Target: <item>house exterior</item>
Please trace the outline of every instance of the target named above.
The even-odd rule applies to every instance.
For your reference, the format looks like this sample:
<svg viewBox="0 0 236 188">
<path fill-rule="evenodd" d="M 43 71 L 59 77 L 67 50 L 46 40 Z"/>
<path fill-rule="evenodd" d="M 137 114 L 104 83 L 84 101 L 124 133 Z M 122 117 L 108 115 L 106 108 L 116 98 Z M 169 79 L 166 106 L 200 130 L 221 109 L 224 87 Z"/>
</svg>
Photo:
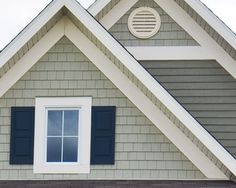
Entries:
<svg viewBox="0 0 236 188">
<path fill-rule="evenodd" d="M 0 186 L 11 187 L 21 186 L 36 187 L 99 187 L 103 186 L 114 187 L 235 187 L 236 163 L 236 35 L 198 0 L 98 0 L 86 11 L 76 0 L 53 0 L 0 54 Z"/>
</svg>

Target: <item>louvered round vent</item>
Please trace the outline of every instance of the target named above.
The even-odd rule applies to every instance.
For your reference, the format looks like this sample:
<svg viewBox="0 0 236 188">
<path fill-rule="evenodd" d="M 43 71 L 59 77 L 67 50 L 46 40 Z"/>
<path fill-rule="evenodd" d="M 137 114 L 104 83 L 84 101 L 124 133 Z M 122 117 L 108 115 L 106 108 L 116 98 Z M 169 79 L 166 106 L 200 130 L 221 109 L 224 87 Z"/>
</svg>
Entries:
<svg viewBox="0 0 236 188">
<path fill-rule="evenodd" d="M 149 38 L 153 36 L 157 33 L 160 28 L 161 22 L 160 16 L 157 11 L 152 8 L 146 7 L 142 7 L 135 9 L 130 15 L 128 21 L 128 27 L 131 33 L 136 37 L 144 39 Z"/>
</svg>

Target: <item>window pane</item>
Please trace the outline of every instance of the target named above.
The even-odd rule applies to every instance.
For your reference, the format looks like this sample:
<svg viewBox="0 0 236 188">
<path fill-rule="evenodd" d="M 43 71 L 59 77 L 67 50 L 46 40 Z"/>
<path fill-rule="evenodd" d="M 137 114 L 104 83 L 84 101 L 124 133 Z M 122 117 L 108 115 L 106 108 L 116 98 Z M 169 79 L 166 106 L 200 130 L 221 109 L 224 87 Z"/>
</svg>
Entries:
<svg viewBox="0 0 236 188">
<path fill-rule="evenodd" d="M 78 138 L 64 138 L 64 142 L 63 149 L 64 149 L 63 154 L 63 162 L 77 162 L 78 150 Z"/>
<path fill-rule="evenodd" d="M 62 142 L 62 138 L 54 137 L 53 138 L 49 137 L 47 140 L 47 162 L 61 162 L 61 150 Z"/>
<path fill-rule="evenodd" d="M 56 110 L 49 110 L 48 113 L 48 136 L 61 136 L 62 134 L 62 111 Z"/>
<path fill-rule="evenodd" d="M 77 110 L 68 110 L 64 111 L 64 135 L 67 136 L 78 136 L 78 115 L 79 111 Z"/>
</svg>

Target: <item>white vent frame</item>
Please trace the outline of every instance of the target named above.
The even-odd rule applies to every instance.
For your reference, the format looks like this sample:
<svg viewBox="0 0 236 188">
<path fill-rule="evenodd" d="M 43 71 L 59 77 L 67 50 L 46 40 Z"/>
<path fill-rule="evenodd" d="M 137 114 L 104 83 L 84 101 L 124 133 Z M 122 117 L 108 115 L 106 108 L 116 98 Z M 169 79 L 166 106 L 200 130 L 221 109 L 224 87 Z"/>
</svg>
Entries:
<svg viewBox="0 0 236 188">
<path fill-rule="evenodd" d="M 161 26 L 161 18 L 159 14 L 155 9 L 148 7 L 142 7 L 135 9 L 130 15 L 128 19 L 128 27 L 130 32 L 136 37 L 142 39 L 147 39 L 153 37 L 159 30 Z M 134 20 L 135 21 L 141 24 L 137 25 L 139 24 L 136 24 L 136 29 L 133 24 Z M 149 22 L 151 24 L 147 25 L 145 22 L 149 19 L 150 19 Z M 138 14 L 144 14 L 143 17 L 138 16 Z M 145 16 L 146 13 L 149 17 L 150 16 L 149 18 L 145 18 L 146 14 Z M 142 21 L 143 19 L 143 23 Z"/>
</svg>

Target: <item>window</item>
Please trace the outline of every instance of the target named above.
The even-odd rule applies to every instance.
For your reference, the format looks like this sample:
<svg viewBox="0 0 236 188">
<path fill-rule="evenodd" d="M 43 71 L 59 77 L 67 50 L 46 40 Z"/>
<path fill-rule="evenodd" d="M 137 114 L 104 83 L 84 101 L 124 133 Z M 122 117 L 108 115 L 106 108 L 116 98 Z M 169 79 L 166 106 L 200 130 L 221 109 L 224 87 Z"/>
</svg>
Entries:
<svg viewBox="0 0 236 188">
<path fill-rule="evenodd" d="M 78 135 L 79 131 L 79 109 L 52 109 L 48 108 L 47 111 L 47 144 L 46 161 L 49 162 L 77 162 L 79 161 L 78 156 L 78 149 L 79 139 Z"/>
<path fill-rule="evenodd" d="M 35 136 L 34 159 L 34 173 L 89 173 L 90 169 L 90 151 L 91 129 L 91 97 L 77 97 L 75 98 L 36 98 L 35 125 Z"/>
</svg>

